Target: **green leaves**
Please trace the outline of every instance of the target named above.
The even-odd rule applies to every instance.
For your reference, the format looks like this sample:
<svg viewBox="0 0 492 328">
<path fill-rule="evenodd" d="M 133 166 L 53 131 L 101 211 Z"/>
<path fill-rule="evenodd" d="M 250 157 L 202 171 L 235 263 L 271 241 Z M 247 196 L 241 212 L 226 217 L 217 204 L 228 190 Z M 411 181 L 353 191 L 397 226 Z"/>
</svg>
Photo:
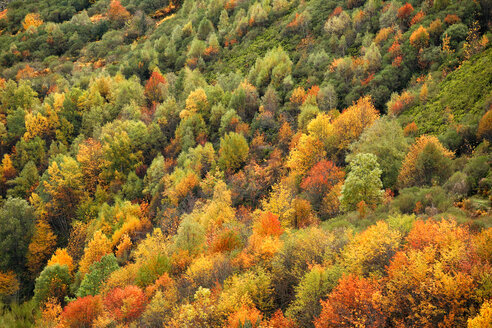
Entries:
<svg viewBox="0 0 492 328">
<path fill-rule="evenodd" d="M 350 169 L 342 189 L 342 194 L 340 198 L 342 209 L 347 211 L 354 210 L 361 201 L 370 206 L 376 206 L 382 200 L 383 192 L 382 188 L 383 186 L 380 178 L 382 172 L 377 161 L 377 157 L 372 154 L 362 153 L 356 155 L 351 161 L 349 165 Z"/>
</svg>

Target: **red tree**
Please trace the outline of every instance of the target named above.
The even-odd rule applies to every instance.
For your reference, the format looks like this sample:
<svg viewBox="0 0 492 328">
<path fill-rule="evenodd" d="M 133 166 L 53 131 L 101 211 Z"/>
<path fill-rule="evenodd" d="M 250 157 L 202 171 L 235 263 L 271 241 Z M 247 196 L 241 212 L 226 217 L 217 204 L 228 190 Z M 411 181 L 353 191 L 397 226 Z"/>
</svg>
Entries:
<svg viewBox="0 0 492 328">
<path fill-rule="evenodd" d="M 118 288 L 113 289 L 104 299 L 104 304 L 106 308 L 117 321 L 124 322 L 130 322 L 138 318 L 144 310 L 146 305 L 147 300 L 143 291 L 138 286 L 128 285 L 124 289 Z"/>
<path fill-rule="evenodd" d="M 64 309 L 61 315 L 61 321 L 63 324 L 63 326 L 70 327 L 91 327 L 93 322 L 99 315 L 103 311 L 102 300 L 99 295 L 94 296 L 90 295 L 85 297 L 78 299 L 68 304 Z"/>
<path fill-rule="evenodd" d="M 407 23 L 410 17 L 410 16 L 414 10 L 413 6 L 409 3 L 406 3 L 406 4 L 399 8 L 398 10 L 397 17 L 403 21 L 401 22 Z"/>
<path fill-rule="evenodd" d="M 153 102 L 157 102 L 162 100 L 162 86 L 166 84 L 166 80 L 158 71 L 154 71 L 145 86 L 145 94 L 150 101 Z"/>
<path fill-rule="evenodd" d="M 325 160 L 321 160 L 310 169 L 307 175 L 303 180 L 300 186 L 307 193 L 310 200 L 316 208 L 319 205 L 324 196 L 337 184 L 342 181 L 345 175 L 344 171 L 337 167 L 333 162 Z"/>
</svg>

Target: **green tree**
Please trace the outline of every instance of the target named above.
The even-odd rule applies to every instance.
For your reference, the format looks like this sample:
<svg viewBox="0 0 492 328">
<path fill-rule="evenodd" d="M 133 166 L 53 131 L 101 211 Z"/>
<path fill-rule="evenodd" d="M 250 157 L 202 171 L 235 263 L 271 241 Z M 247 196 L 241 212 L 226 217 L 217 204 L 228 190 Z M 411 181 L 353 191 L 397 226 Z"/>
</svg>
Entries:
<svg viewBox="0 0 492 328">
<path fill-rule="evenodd" d="M 354 155 L 361 153 L 370 153 L 376 155 L 382 171 L 381 177 L 384 187 L 391 188 L 395 186 L 401 164 L 407 152 L 409 146 L 408 142 L 403 133 L 402 129 L 397 121 L 386 117 L 378 120 L 364 131 L 359 140 L 349 146 L 352 152 L 348 157 L 349 161 Z"/>
<path fill-rule="evenodd" d="M 8 198 L 0 209 L 0 270 L 6 271 L 13 270 L 18 273 L 25 270 L 26 255 L 31 237 L 33 233 L 34 223 L 34 216 L 33 211 L 29 204 L 25 200 L 17 198 Z"/>
<path fill-rule="evenodd" d="M 382 200 L 383 192 L 382 188 L 383 186 L 380 177 L 382 172 L 377 161 L 377 157 L 373 154 L 361 153 L 351 159 L 349 166 L 350 170 L 342 188 L 340 200 L 342 209 L 347 211 L 354 210 L 359 203 L 363 201 L 370 206 L 375 206 Z"/>
<path fill-rule="evenodd" d="M 39 276 L 36 280 L 34 292 L 34 299 L 38 304 L 42 304 L 50 298 L 54 298 L 61 302 L 68 293 L 68 288 L 71 282 L 71 278 L 67 264 L 62 266 L 58 264 L 46 266 Z"/>
<path fill-rule="evenodd" d="M 221 137 L 219 156 L 219 164 L 224 170 L 232 172 L 240 168 L 243 163 L 247 160 L 249 151 L 249 147 L 247 142 L 243 135 L 234 132 L 230 132 L 222 138 Z"/>
<path fill-rule="evenodd" d="M 337 266 L 333 266 L 329 268 L 325 268 L 320 266 L 314 266 L 310 271 L 306 273 L 295 290 L 295 299 L 289 306 L 287 310 L 286 315 L 296 320 L 301 327 L 312 327 L 312 321 L 320 314 L 322 307 L 320 301 L 326 298 L 326 296 L 336 285 L 342 274 L 341 268 Z"/>
<path fill-rule="evenodd" d="M 30 195 L 30 191 L 36 186 L 39 181 L 39 173 L 33 161 L 29 161 L 24 167 L 18 177 L 14 179 L 7 182 L 10 188 L 7 192 L 7 196 L 23 198 L 24 199 Z"/>
<path fill-rule="evenodd" d="M 101 260 L 91 265 L 88 273 L 84 277 L 76 294 L 77 297 L 83 297 L 89 295 L 95 295 L 99 293 L 100 286 L 102 285 L 112 272 L 116 271 L 119 268 L 116 257 L 112 253 L 106 255 L 101 258 Z"/>
</svg>

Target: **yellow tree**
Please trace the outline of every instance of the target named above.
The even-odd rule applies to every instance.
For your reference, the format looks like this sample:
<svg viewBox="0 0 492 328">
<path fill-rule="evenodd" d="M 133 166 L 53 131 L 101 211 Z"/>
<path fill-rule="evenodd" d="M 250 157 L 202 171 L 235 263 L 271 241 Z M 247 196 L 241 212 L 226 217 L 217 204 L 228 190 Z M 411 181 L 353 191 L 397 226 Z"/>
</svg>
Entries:
<svg viewBox="0 0 492 328">
<path fill-rule="evenodd" d="M 419 185 L 429 185 L 434 181 L 443 182 L 449 177 L 451 168 L 451 160 L 454 154 L 443 146 L 435 136 L 421 135 L 411 147 L 404 160 L 399 173 L 398 180 L 400 187 L 407 187 Z"/>
<path fill-rule="evenodd" d="M 308 135 L 302 134 L 300 138 L 298 143 L 295 148 L 291 150 L 287 162 L 287 167 L 291 169 L 294 174 L 303 175 L 309 170 L 318 162 L 323 159 L 326 153 L 324 147 L 323 143 L 318 139 L 312 136 Z"/>
<path fill-rule="evenodd" d="M 84 254 L 80 262 L 79 271 L 83 274 L 88 273 L 90 266 L 94 263 L 99 261 L 105 255 L 111 253 L 111 242 L 102 232 L 98 230 L 94 235 L 92 239 L 84 250 Z"/>
<path fill-rule="evenodd" d="M 74 265 L 72 257 L 70 256 L 65 248 L 61 249 L 59 247 L 48 262 L 47 265 L 55 265 L 53 264 L 67 265 L 68 268 L 70 273 L 72 273 L 74 268 Z"/>
<path fill-rule="evenodd" d="M 336 137 L 339 150 L 346 148 L 349 144 L 357 139 L 362 133 L 366 127 L 370 126 L 373 122 L 379 118 L 379 114 L 373 104 L 370 96 L 366 96 L 361 98 L 354 104 L 343 111 L 333 122 Z"/>
<path fill-rule="evenodd" d="M 43 24 L 43 21 L 38 13 L 30 13 L 26 15 L 22 24 L 24 29 L 27 31 L 30 27 L 35 28 Z"/>
<path fill-rule="evenodd" d="M 19 289 L 19 283 L 16 276 L 14 272 L 11 271 L 5 272 L 0 271 L 0 296 L 9 296 L 15 294 Z"/>
<path fill-rule="evenodd" d="M 27 258 L 29 271 L 35 276 L 40 272 L 45 263 L 45 262 L 52 253 L 55 247 L 56 243 L 56 237 L 51 228 L 49 224 L 43 219 L 39 219 L 36 225 L 34 234 L 30 244 L 29 243 Z"/>
</svg>

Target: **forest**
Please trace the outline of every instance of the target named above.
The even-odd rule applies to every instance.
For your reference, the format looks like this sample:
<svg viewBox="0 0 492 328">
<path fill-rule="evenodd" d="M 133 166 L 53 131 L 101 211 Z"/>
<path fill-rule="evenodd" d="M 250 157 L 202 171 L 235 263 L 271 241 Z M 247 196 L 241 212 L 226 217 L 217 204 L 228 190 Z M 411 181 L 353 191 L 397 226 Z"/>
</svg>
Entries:
<svg viewBox="0 0 492 328">
<path fill-rule="evenodd" d="M 492 328 L 492 1 L 482 0 L 0 0 L 0 327 L 81 328 L 188 328 L 282 328 L 381 327 Z"/>
</svg>

